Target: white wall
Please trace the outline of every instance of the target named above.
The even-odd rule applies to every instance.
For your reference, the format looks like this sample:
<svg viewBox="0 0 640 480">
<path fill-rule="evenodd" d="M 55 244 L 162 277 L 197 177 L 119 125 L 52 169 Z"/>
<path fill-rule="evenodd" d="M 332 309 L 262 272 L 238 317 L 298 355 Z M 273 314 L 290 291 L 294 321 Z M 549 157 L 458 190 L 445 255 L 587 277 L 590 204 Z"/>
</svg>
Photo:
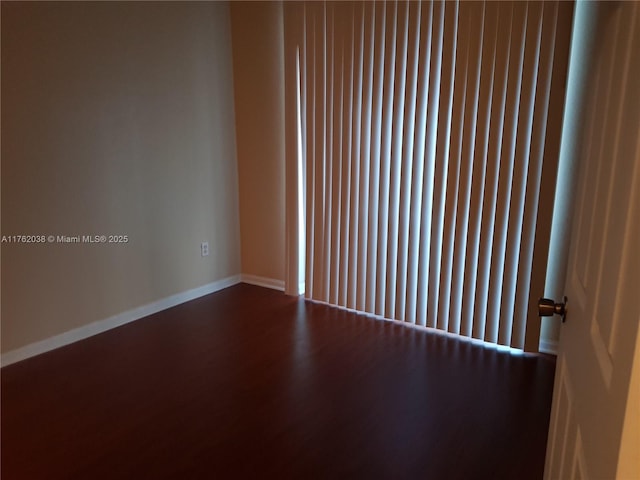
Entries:
<svg viewBox="0 0 640 480">
<path fill-rule="evenodd" d="M 230 25 L 227 3 L 171 2 L 80 2 L 58 3 L 2 2 L 2 235 L 129 235 L 128 244 L 2 244 L 2 353 L 6 352 L 179 293 L 240 273 L 239 221 Z M 200 242 L 210 241 L 211 255 L 204 258 L 200 255 Z"/>
<path fill-rule="evenodd" d="M 238 165 L 240 183 L 240 215 L 242 254 L 242 272 L 280 284 L 284 283 L 285 249 L 285 148 L 284 117 L 284 49 L 282 6 L 281 2 L 233 2 L 230 7 L 232 28 L 233 58 Z"/>
</svg>

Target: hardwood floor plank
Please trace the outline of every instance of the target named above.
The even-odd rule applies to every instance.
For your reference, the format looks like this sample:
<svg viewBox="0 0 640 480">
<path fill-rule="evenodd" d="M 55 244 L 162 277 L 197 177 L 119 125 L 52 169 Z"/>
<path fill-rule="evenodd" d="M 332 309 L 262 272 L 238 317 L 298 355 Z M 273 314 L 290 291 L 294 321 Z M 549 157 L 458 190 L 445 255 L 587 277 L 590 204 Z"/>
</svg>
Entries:
<svg viewBox="0 0 640 480">
<path fill-rule="evenodd" d="M 241 284 L 51 352 L 6 367 L 1 370 L 1 469 L 2 479 L 324 478 L 542 479 L 555 364 L 551 357 L 516 356 L 456 339 L 315 304 L 263 288 Z"/>
</svg>

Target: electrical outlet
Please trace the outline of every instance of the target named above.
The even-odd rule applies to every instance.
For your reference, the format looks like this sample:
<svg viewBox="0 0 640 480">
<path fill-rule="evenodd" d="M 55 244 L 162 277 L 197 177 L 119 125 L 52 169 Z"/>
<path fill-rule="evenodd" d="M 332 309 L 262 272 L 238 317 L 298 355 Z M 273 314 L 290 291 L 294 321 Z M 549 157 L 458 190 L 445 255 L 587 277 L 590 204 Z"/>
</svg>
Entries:
<svg viewBox="0 0 640 480">
<path fill-rule="evenodd" d="M 209 255 L 209 243 L 207 242 L 202 242 L 201 245 L 201 256 L 203 256 L 204 257 Z"/>
</svg>

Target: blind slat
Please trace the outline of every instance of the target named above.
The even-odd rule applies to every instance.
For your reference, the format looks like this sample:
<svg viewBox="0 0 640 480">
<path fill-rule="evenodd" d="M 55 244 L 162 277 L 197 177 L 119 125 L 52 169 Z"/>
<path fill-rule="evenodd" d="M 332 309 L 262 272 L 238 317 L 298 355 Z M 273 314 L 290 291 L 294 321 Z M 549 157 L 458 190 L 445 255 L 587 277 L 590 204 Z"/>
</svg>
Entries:
<svg viewBox="0 0 640 480">
<path fill-rule="evenodd" d="M 321 260 L 323 267 L 321 301 L 330 302 L 332 272 L 331 271 L 331 251 L 332 231 L 335 226 L 337 219 L 332 219 L 332 200 L 334 155 L 334 112 L 337 107 L 334 96 L 335 80 L 335 4 L 331 2 L 325 5 L 325 30 L 326 34 L 325 45 L 325 65 L 326 71 L 325 106 L 326 110 L 324 119 L 325 139 L 323 170 L 323 215 L 321 220 L 323 236 L 322 241 L 322 253 Z"/>
<path fill-rule="evenodd" d="M 429 257 L 429 283 L 431 287 L 428 292 L 427 325 L 446 331 L 448 322 L 445 317 L 438 315 L 442 307 L 440 300 L 442 280 L 442 263 L 444 232 L 444 223 L 446 207 L 446 196 L 448 180 L 448 161 L 450 153 L 450 140 L 452 124 L 452 111 L 454 95 L 455 77 L 455 66 L 458 52 L 457 39 L 459 9 L 457 2 L 446 2 L 444 9 L 444 30 L 442 64 L 442 81 L 440 95 L 440 114 L 438 120 L 438 128 L 435 165 L 434 170 L 434 186 L 431 240 L 431 249 Z M 426 274 L 424 266 L 421 270 L 424 276 Z M 446 56 L 444 52 L 451 52 Z"/>
<path fill-rule="evenodd" d="M 351 125 L 349 121 L 349 113 L 351 109 L 350 86 L 353 61 L 350 57 L 351 46 L 350 41 L 354 27 L 349 24 L 350 18 L 350 11 L 348 3 L 338 4 L 337 12 L 339 35 L 339 66 L 340 104 L 339 127 L 336 133 L 339 137 L 338 158 L 335 168 L 339 173 L 339 188 L 334 196 L 334 201 L 339 212 L 339 227 L 334 236 L 335 240 L 333 250 L 335 287 L 335 304 L 344 305 L 346 301 L 347 269 L 349 262 L 349 252 L 348 243 L 349 229 L 350 179 L 351 157 L 349 153 L 351 133 Z"/>
<path fill-rule="evenodd" d="M 397 14 L 397 3 L 390 2 L 386 5 L 385 28 L 385 62 L 383 75 L 382 120 L 380 166 L 380 184 L 378 211 L 378 232 L 377 269 L 379 273 L 376 279 L 376 290 L 375 299 L 376 305 L 374 314 L 385 316 L 385 303 L 387 295 L 387 263 L 389 208 L 391 173 L 391 166 L 394 98 L 396 50 Z"/>
<path fill-rule="evenodd" d="M 323 259 L 324 243 L 324 182 L 326 157 L 325 153 L 327 141 L 326 132 L 326 87 L 327 82 L 326 67 L 326 54 L 325 31 L 326 26 L 324 5 L 318 4 L 314 10 L 314 33 L 315 39 L 314 64 L 314 111 L 315 115 L 314 122 L 314 196 L 313 209 L 309 214 L 313 221 L 313 285 L 312 298 L 318 300 L 324 300 L 324 279 L 325 271 Z"/>
<path fill-rule="evenodd" d="M 409 232 L 414 169 L 414 141 L 417 101 L 417 90 L 419 59 L 420 23 L 422 3 L 414 2 L 409 5 L 407 13 L 408 17 L 407 54 L 407 83 L 405 87 L 405 105 L 404 131 L 402 147 L 402 169 L 400 179 L 400 186 L 397 258 L 397 279 L 395 289 L 396 306 L 395 304 L 396 319 L 406 321 L 406 307 L 409 237 Z M 409 321 L 415 322 L 415 317 Z"/>
<path fill-rule="evenodd" d="M 433 163 L 433 158 L 427 152 L 427 118 L 433 116 L 433 108 L 429 109 L 429 100 L 433 104 L 433 95 L 429 96 L 432 71 L 431 66 L 434 6 L 431 2 L 422 6 L 420 17 L 420 30 L 417 57 L 417 79 L 416 117 L 414 129 L 414 139 L 413 162 L 411 197 L 409 206 L 410 216 L 408 229 L 406 307 L 406 320 L 412 323 L 425 324 L 427 284 L 424 277 L 419 284 L 420 265 L 424 263 L 420 257 L 422 241 L 428 241 L 429 235 L 421 236 L 421 227 L 422 211 L 424 202 L 423 197 L 425 162 L 425 155 L 429 164 Z M 438 70 L 438 57 L 437 52 L 434 56 L 434 71 Z M 433 44 L 437 46 L 437 39 Z M 430 109 L 431 115 L 427 115 Z"/>
<path fill-rule="evenodd" d="M 374 313 L 376 309 L 378 268 L 378 247 L 379 199 L 381 158 L 382 152 L 380 140 L 382 136 L 382 101 L 384 89 L 385 42 L 386 38 L 386 5 L 382 2 L 375 2 L 375 48 L 374 52 L 375 68 L 373 95 L 375 100 L 375 105 L 372 120 L 372 133 L 370 183 L 368 234 L 367 265 L 367 282 L 365 311 Z"/>
<path fill-rule="evenodd" d="M 351 308 L 355 308 L 355 298 L 356 268 L 358 256 L 358 230 L 356 226 L 358 222 L 358 197 L 360 172 L 358 160 L 360 156 L 359 127 L 360 123 L 362 103 L 361 83 L 362 73 L 360 66 L 362 62 L 362 51 L 359 32 L 361 27 L 355 5 L 349 4 L 347 11 L 348 18 L 347 28 L 351 30 L 345 32 L 347 53 L 345 69 L 348 74 L 346 81 L 347 95 L 346 101 L 348 106 L 345 112 L 344 123 L 347 129 L 343 152 L 344 163 L 348 165 L 345 191 L 342 196 L 345 203 L 345 214 L 347 218 L 343 225 L 343 242 L 348 252 L 348 261 L 343 262 L 341 276 L 344 283 L 341 288 L 341 305 L 345 305 Z"/>
<path fill-rule="evenodd" d="M 330 270 L 329 279 L 329 290 L 328 301 L 332 304 L 338 304 L 339 285 L 340 263 L 345 260 L 345 252 L 339 249 L 342 226 L 342 164 L 343 125 L 342 121 L 344 106 L 344 78 L 343 69 L 344 39 L 342 33 L 342 23 L 344 19 L 341 9 L 341 4 L 335 4 L 333 9 L 333 62 L 333 83 L 332 100 L 333 108 L 331 122 L 331 172 L 328 183 L 330 195 L 330 203 L 328 224 L 330 231 L 329 237 L 330 247 L 328 255 L 328 262 Z"/>
<path fill-rule="evenodd" d="M 374 64 L 373 55 L 373 6 L 368 3 L 358 3 L 356 20 L 358 25 L 357 44 L 361 54 L 358 72 L 358 84 L 362 90 L 362 97 L 358 96 L 359 100 L 358 112 L 362 112 L 362 122 L 358 119 L 353 133 L 359 137 L 354 139 L 354 145 L 357 145 L 359 162 L 356 167 L 358 171 L 358 178 L 356 179 L 358 195 L 354 200 L 358 207 L 354 210 L 357 216 L 357 223 L 353 223 L 356 249 L 357 268 L 354 263 L 353 272 L 356 276 L 355 281 L 354 297 L 347 307 L 365 310 L 365 296 L 367 281 L 368 227 L 368 218 L 371 154 L 371 133 L 373 90 L 373 68 Z"/>
<path fill-rule="evenodd" d="M 387 282 L 385 308 L 385 317 L 402 319 L 396 315 L 396 291 L 398 258 L 399 224 L 401 216 L 400 207 L 401 183 L 405 165 L 403 147 L 403 141 L 405 137 L 405 112 L 407 104 L 406 92 L 407 80 L 408 24 L 409 6 L 408 2 L 401 2 L 397 3 L 395 46 L 396 51 L 395 72 L 389 72 L 395 76 L 393 95 L 393 118 L 391 128 L 392 145 L 391 149 L 390 170 L 389 209 L 387 227 L 387 247 L 386 278 Z"/>
<path fill-rule="evenodd" d="M 305 193 L 306 203 L 306 250 L 305 261 L 306 265 L 305 278 L 305 296 L 313 299 L 314 287 L 314 280 L 317 273 L 315 266 L 315 243 L 317 232 L 315 232 L 315 210 L 316 194 L 315 190 L 316 158 L 316 151 L 317 147 L 316 134 L 317 103 L 316 98 L 317 79 L 316 70 L 316 56 L 318 40 L 316 33 L 316 24 L 317 8 L 305 7 L 305 30 L 306 40 L 305 45 L 306 49 L 303 63 L 306 67 L 306 72 L 301 76 L 306 77 L 306 128 L 302 128 L 306 141 L 305 149 L 306 153 L 305 161 L 306 167 L 306 189 Z"/>
<path fill-rule="evenodd" d="M 457 95 L 454 95 L 452 120 L 449 138 L 450 147 L 449 156 L 445 159 L 448 169 L 445 196 L 444 222 L 440 279 L 439 318 L 443 324 L 443 329 L 456 334 L 459 321 L 451 315 L 452 284 L 456 280 L 453 276 L 455 237 L 460 181 L 460 166 L 462 154 L 462 134 L 464 123 L 464 116 L 467 94 L 470 41 L 469 34 L 471 18 L 470 4 L 464 3 L 460 5 L 458 31 L 461 32 L 457 45 L 457 49 L 459 54 L 456 58 L 454 87 Z"/>
<path fill-rule="evenodd" d="M 334 38 L 334 82 L 333 99 L 334 107 L 332 118 L 332 134 L 331 217 L 330 265 L 331 271 L 329 279 L 330 283 L 329 303 L 343 305 L 346 298 L 347 270 L 349 262 L 348 228 L 349 216 L 349 203 L 351 156 L 344 151 L 349 145 L 349 136 L 344 134 L 350 130 L 348 119 L 351 108 L 351 103 L 349 93 L 351 89 L 349 85 L 353 62 L 350 56 L 347 33 L 353 30 L 348 24 L 348 11 L 343 3 L 334 6 L 333 12 Z"/>
</svg>

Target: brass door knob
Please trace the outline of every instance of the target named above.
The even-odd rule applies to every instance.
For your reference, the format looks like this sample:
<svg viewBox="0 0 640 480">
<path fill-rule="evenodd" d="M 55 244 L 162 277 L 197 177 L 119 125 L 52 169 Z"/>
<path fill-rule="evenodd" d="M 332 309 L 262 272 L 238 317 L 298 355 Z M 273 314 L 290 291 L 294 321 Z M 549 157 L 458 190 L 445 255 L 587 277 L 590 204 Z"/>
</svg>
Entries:
<svg viewBox="0 0 640 480">
<path fill-rule="evenodd" d="M 555 303 L 555 301 L 551 299 L 544 298 L 540 298 L 538 304 L 538 312 L 540 317 L 547 317 L 545 316 L 561 315 L 563 324 L 566 320 L 568 299 L 565 295 L 563 303 Z"/>
</svg>

